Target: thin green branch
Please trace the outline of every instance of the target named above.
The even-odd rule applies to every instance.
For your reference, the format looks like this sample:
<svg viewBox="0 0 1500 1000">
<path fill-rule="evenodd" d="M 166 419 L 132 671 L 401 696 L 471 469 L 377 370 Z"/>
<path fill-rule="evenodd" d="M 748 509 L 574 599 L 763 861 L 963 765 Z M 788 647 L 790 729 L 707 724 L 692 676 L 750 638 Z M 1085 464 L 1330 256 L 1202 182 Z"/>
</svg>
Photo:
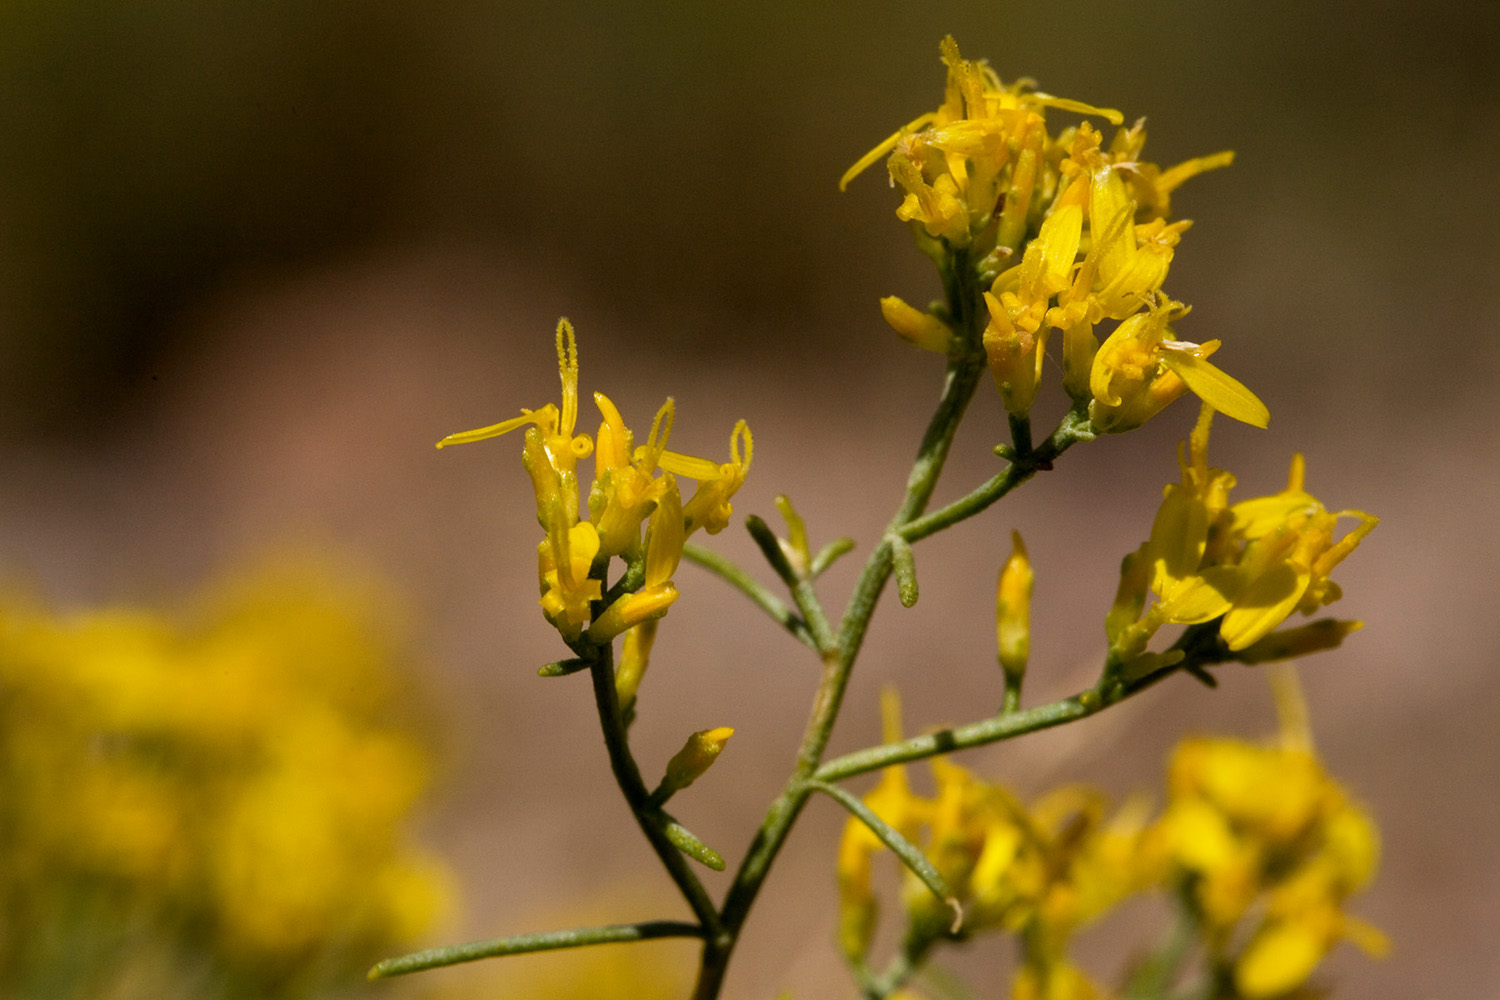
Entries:
<svg viewBox="0 0 1500 1000">
<path fill-rule="evenodd" d="M 683 855 L 667 834 L 665 814 L 651 804 L 651 797 L 629 748 L 627 733 L 620 714 L 612 666 L 612 646 L 606 645 L 598 649 L 591 671 L 597 711 L 613 773 L 624 797 L 645 836 L 702 926 L 715 934 L 721 926 L 717 909 Z"/>
<path fill-rule="evenodd" d="M 816 590 L 813 577 L 809 575 L 796 581 L 791 590 L 794 601 L 811 631 L 815 644 L 815 648 L 822 656 L 827 654 L 834 648 L 835 636 Z"/>
<path fill-rule="evenodd" d="M 943 507 L 894 527 L 910 543 L 947 528 L 981 512 L 1041 470 L 1050 469 L 1053 461 L 1075 444 L 1091 440 L 1096 436 L 1084 410 L 1077 408 L 1069 412 L 1041 445 L 1023 455 L 1009 449 L 1010 463 L 1005 469 L 965 496 Z"/>
<path fill-rule="evenodd" d="M 746 527 L 774 571 L 783 581 L 791 593 L 794 601 L 815 642 L 815 650 L 822 655 L 832 648 L 833 633 L 811 577 L 801 574 L 783 550 L 781 541 L 762 518 L 751 514 L 746 519 Z"/>
<path fill-rule="evenodd" d="M 1190 658 L 1164 670 L 1129 682 L 1102 679 L 1098 686 L 1073 696 L 1028 709 L 1021 709 L 963 725 L 935 731 L 901 741 L 852 752 L 825 762 L 811 776 L 812 780 L 833 782 L 894 765 L 994 743 L 1081 719 L 1126 700 L 1178 672 L 1188 672 L 1218 661 L 1211 647 L 1202 659 Z"/>
<path fill-rule="evenodd" d="M 426 950 L 384 960 L 369 970 L 368 978 L 372 980 L 391 977 L 489 958 L 610 943 L 623 943 L 666 938 L 703 938 L 704 930 L 697 924 L 662 920 L 636 923 L 585 927 L 464 943 Z"/>
<path fill-rule="evenodd" d="M 807 625 L 778 597 L 753 578 L 737 564 L 718 553 L 689 542 L 683 552 L 685 558 L 717 575 L 741 592 L 796 638 L 815 652 L 819 652 L 817 643 Z"/>
<path fill-rule="evenodd" d="M 823 655 L 823 672 L 798 755 L 797 770 L 786 789 L 772 803 L 743 860 L 721 910 L 724 936 L 706 940 L 693 1000 L 714 1000 L 719 994 L 727 964 L 739 932 L 775 858 L 812 791 L 805 783 L 819 764 L 837 718 L 851 670 L 879 596 L 892 571 L 891 546 L 887 538 L 874 548 L 850 598 L 834 644 Z M 906 495 L 891 525 L 896 529 L 921 512 L 932 495 L 961 419 L 985 369 L 981 355 L 973 354 L 950 361 L 941 398 L 928 427 L 908 481 Z M 953 316 L 977 343 L 978 329 L 970 306 L 979 296 L 959 293 L 962 282 L 949 282 L 955 286 L 950 295 Z"/>
<path fill-rule="evenodd" d="M 836 781 L 896 764 L 918 760 L 950 752 L 984 745 L 1048 728 L 1088 716 L 1105 706 L 1103 700 L 1093 690 L 1032 709 L 1026 709 L 846 754 L 828 761 L 816 770 L 814 778 L 820 781 Z"/>
</svg>

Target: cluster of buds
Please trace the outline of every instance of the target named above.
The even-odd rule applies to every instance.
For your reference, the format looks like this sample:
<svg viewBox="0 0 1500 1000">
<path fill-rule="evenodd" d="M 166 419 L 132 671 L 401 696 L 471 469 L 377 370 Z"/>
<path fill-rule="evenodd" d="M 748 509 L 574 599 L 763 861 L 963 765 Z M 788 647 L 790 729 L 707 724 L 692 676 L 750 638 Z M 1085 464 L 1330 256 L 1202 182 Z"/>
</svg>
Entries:
<svg viewBox="0 0 1500 1000">
<path fill-rule="evenodd" d="M 1293 457 L 1287 488 L 1273 495 L 1229 504 L 1234 475 L 1207 465 L 1206 454 L 1213 409 L 1205 405 L 1184 449 L 1179 449 L 1182 483 L 1167 486 L 1148 541 L 1124 561 L 1118 595 L 1106 623 L 1113 658 L 1130 674 L 1141 675 L 1171 663 L 1145 649 L 1151 637 L 1165 623 L 1193 625 L 1220 620 L 1218 633 L 1227 651 L 1250 663 L 1296 656 L 1337 645 L 1359 623 L 1328 621 L 1274 633 L 1295 610 L 1309 615 L 1342 596 L 1330 573 L 1378 523 L 1377 517 L 1357 510 L 1329 511 L 1304 489 L 1305 464 L 1300 454 Z M 1348 517 L 1359 523 L 1336 538 L 1338 520 Z M 1156 600 L 1146 609 L 1148 594 Z"/>
<path fill-rule="evenodd" d="M 560 405 L 549 404 L 498 424 L 445 437 L 437 447 L 491 438 L 524 427 L 523 463 L 534 485 L 538 520 L 546 535 L 538 548 L 541 603 L 544 615 L 570 645 L 603 644 L 630 632 L 619 676 L 630 689 L 620 691 L 622 703 L 632 699 L 650 649 L 655 623 L 679 596 L 673 580 L 687 538 L 699 529 L 715 534 L 729 522 L 732 497 L 744 482 L 754 447 L 748 427 L 740 420 L 731 433 L 729 462 L 719 463 L 670 451 L 667 446 L 674 419 L 674 405 L 670 397 L 658 410 L 644 444 L 638 446 L 616 407 L 602 392 L 593 394 L 602 418 L 596 441 L 578 432 L 579 372 L 576 338 L 569 322 L 560 320 L 556 340 L 562 390 Z M 581 510 L 577 463 L 593 454 L 595 475 L 588 494 L 586 519 Z M 615 588 L 605 591 L 609 561 L 616 556 L 626 563 L 626 571 Z M 697 489 L 687 501 L 682 500 L 677 477 L 697 480 Z"/>
<path fill-rule="evenodd" d="M 1075 404 L 1085 404 L 1097 431 L 1118 432 L 1139 426 L 1187 389 L 1234 418 L 1265 427 L 1267 409 L 1248 389 L 1207 361 L 1219 342 L 1192 343 L 1178 339 L 1170 325 L 1188 310 L 1161 292 L 1170 262 L 1188 221 L 1169 222 L 1171 193 L 1190 177 L 1231 163 L 1230 151 L 1193 159 L 1166 170 L 1140 158 L 1146 137 L 1143 120 L 1118 131 L 1108 145 L 1089 122 L 1049 133 L 1044 116 L 1049 107 L 1123 123 L 1122 113 L 1036 92 L 1026 79 L 1005 85 L 986 63 L 964 60 L 951 36 L 941 45 L 948 80 L 943 106 L 914 120 L 860 160 L 844 177 L 841 186 L 888 153 L 889 177 L 906 193 L 896 215 L 910 224 L 919 246 L 944 269 L 969 268 L 983 289 L 988 325 L 956 324 L 947 311 L 923 312 L 893 296 L 882 301 L 884 317 L 909 343 L 954 357 L 979 347 L 968 339 L 978 335 L 1000 394 L 1011 415 L 1024 418 L 1033 406 L 1050 331 L 1061 331 L 1062 385 Z M 1118 323 L 1101 344 L 1095 328 L 1105 320 Z"/>
</svg>

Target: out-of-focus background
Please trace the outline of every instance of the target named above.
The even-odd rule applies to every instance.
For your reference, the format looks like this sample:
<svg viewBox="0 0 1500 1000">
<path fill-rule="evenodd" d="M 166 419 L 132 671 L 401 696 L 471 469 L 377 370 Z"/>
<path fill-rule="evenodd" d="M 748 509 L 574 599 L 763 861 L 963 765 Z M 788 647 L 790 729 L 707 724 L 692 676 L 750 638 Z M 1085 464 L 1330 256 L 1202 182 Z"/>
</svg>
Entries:
<svg viewBox="0 0 1500 1000">
<path fill-rule="evenodd" d="M 443 938 L 491 936 L 577 922 L 677 915 L 672 896 L 612 789 L 584 681 L 535 678 L 563 649 L 537 613 L 531 492 L 511 443 L 435 452 L 435 439 L 555 398 L 552 326 L 565 313 L 579 329 L 584 388 L 606 390 L 635 424 L 676 396 L 676 448 L 718 456 L 740 416 L 755 429 L 755 465 L 736 509 L 766 515 L 789 492 L 818 540 L 849 533 L 866 549 L 893 507 L 940 378 L 939 361 L 905 348 L 879 320 L 879 295 L 924 302 L 938 291 L 877 168 L 840 196 L 834 181 L 868 147 L 941 99 L 937 41 L 948 32 L 1005 76 L 1034 75 L 1049 92 L 1149 116 L 1148 157 L 1164 164 L 1233 147 L 1235 166 L 1192 181 L 1173 201 L 1192 220 L 1166 288 L 1195 307 L 1182 335 L 1225 342 L 1217 361 L 1261 394 L 1274 414 L 1267 432 L 1219 422 L 1211 458 L 1239 475 L 1243 496 L 1279 489 L 1292 451 L 1307 454 L 1310 489 L 1331 506 L 1376 512 L 1383 524 L 1341 571 L 1344 615 L 1368 622 L 1344 649 L 1309 662 L 1304 675 L 1323 756 L 1381 821 L 1385 871 L 1356 909 L 1396 941 L 1384 964 L 1341 951 L 1333 967 L 1346 997 L 1467 997 L 1500 978 L 1500 799 L 1495 616 L 1500 427 L 1495 416 L 1500 127 L 1500 11 L 1468 2 L 916 4 L 596 3 L 127 2 L 8 4 L 0 14 L 0 568 L 63 605 L 158 599 L 276 544 L 330 546 L 366 563 L 409 595 L 428 697 L 443 722 L 445 774 L 424 834 L 455 865 L 466 908 Z M 1082 447 L 1016 499 L 918 550 L 922 602 L 878 619 L 834 749 L 875 741 L 878 685 L 900 685 L 910 727 L 966 720 L 999 696 L 991 626 L 994 575 L 1014 526 L 1024 531 L 1038 574 L 1030 697 L 1061 696 L 1089 681 L 1119 558 L 1142 540 L 1194 408 L 1184 401 L 1139 433 Z M 694 730 L 727 723 L 739 731 L 719 766 L 679 802 L 681 819 L 735 862 L 790 764 L 816 673 L 802 648 L 763 624 L 716 580 L 687 569 L 642 694 L 637 749 L 649 774 Z M 1184 731 L 1264 734 L 1275 722 L 1257 674 L 1230 669 L 1215 693 L 1182 678 L 1104 716 L 1033 741 L 966 754 L 964 764 L 1028 792 L 1065 777 L 1126 790 L 1159 785 L 1166 748 Z M 836 807 L 814 802 L 753 917 L 727 996 L 847 996 L 832 946 Z M 990 474 L 1005 421 L 985 389 L 945 488 L 952 495 Z M 539 956 L 499 969 L 436 974 L 518 990 L 561 960 Z M 968 967 L 990 996 L 1006 956 L 974 954 Z M 753 565 L 753 550 L 736 524 L 716 544 Z M 663 944 L 661 961 L 691 961 L 691 948 Z M 852 568 L 827 578 L 839 604 Z"/>
</svg>

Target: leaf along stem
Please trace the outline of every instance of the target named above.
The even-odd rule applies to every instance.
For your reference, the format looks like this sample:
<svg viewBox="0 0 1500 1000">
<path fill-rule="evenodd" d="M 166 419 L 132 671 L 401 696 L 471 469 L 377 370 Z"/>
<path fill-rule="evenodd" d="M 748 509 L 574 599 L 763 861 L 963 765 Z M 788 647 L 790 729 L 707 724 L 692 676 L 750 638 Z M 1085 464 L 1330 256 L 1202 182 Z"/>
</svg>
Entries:
<svg viewBox="0 0 1500 1000">
<path fill-rule="evenodd" d="M 862 823 L 942 902 L 953 907 L 956 913 L 960 912 L 951 887 L 921 849 L 884 820 L 857 796 L 836 785 L 811 779 L 806 786 L 832 798 Z"/>
<path fill-rule="evenodd" d="M 704 932 L 700 925 L 676 921 L 659 920 L 628 924 L 606 925 L 537 933 L 445 946 L 383 960 L 369 971 L 368 979 L 380 979 L 495 957 L 601 944 L 630 942 L 667 938 L 701 938 Z"/>
<path fill-rule="evenodd" d="M 796 638 L 815 652 L 819 652 L 817 644 L 807 624 L 792 611 L 784 602 L 737 564 L 717 552 L 690 542 L 685 545 L 683 553 L 685 558 L 715 574 L 740 591 Z"/>
</svg>

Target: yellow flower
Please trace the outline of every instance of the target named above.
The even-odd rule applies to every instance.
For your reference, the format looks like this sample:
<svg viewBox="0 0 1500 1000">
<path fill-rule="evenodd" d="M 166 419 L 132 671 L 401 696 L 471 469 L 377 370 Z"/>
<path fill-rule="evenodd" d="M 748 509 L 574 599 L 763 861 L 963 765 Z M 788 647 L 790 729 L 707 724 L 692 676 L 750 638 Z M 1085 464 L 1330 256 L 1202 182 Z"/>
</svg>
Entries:
<svg viewBox="0 0 1500 1000">
<path fill-rule="evenodd" d="M 672 577 L 680 561 L 685 541 L 683 509 L 674 478 L 668 473 L 664 478 L 666 488 L 652 515 L 647 544 L 644 583 L 640 590 L 620 597 L 604 611 L 588 630 L 589 638 L 595 642 L 606 642 L 634 627 L 661 617 L 678 596 Z"/>
<path fill-rule="evenodd" d="M 657 412 L 645 444 L 640 447 L 612 401 L 601 392 L 593 395 L 602 416 L 597 449 L 587 435 L 575 435 L 579 386 L 579 368 L 575 334 L 565 318 L 559 322 L 556 339 L 562 394 L 561 405 L 549 405 L 495 425 L 445 437 L 437 447 L 481 440 L 527 427 L 521 455 L 536 494 L 538 519 L 547 535 L 537 548 L 542 613 L 570 644 L 586 633 L 591 642 L 602 643 L 663 615 L 679 595 L 671 580 L 688 534 L 701 527 L 713 533 L 723 529 L 732 513 L 730 499 L 742 485 L 750 465 L 753 443 L 748 427 L 741 420 L 731 433 L 731 462 L 721 464 L 667 450 L 676 412 L 670 397 Z M 644 558 L 644 585 L 618 598 L 594 617 L 608 561 L 618 555 L 637 567 L 641 558 L 641 526 L 650 519 Z M 580 520 L 577 460 L 595 452 L 595 475 L 589 491 L 588 520 Z M 638 639 L 631 665 L 634 679 L 620 689 L 622 704 L 630 702 L 645 661 Z M 683 504 L 673 474 L 700 482 L 691 500 Z"/>
<path fill-rule="evenodd" d="M 1094 398 L 1088 410 L 1095 427 L 1104 432 L 1120 432 L 1138 427 L 1189 388 L 1217 410 L 1256 427 L 1265 427 L 1269 417 L 1264 404 L 1240 383 L 1205 360 L 1220 346 L 1217 340 L 1200 345 L 1168 338 L 1168 323 L 1186 312 L 1181 303 L 1158 299 L 1152 301 L 1147 311 L 1123 320 L 1094 356 L 1089 385 Z"/>
<path fill-rule="evenodd" d="M 1176 247 L 1189 222 L 1168 223 L 1171 193 L 1191 176 L 1232 163 L 1232 152 L 1197 158 L 1166 170 L 1141 158 L 1146 135 L 1142 123 L 1117 131 L 1108 146 L 1088 121 L 1051 135 L 1044 116 L 1048 108 L 1060 108 L 1122 124 L 1121 113 L 1035 92 L 1027 80 L 1005 85 L 985 63 L 964 60 L 951 36 L 941 46 L 948 81 L 941 107 L 912 121 L 856 163 L 841 181 L 841 186 L 886 154 L 891 180 L 905 192 L 897 216 L 912 225 L 920 247 L 942 265 L 959 250 L 989 285 L 983 296 L 988 317 L 981 339 L 993 378 L 1011 416 L 1026 416 L 1035 400 L 1050 330 L 1063 330 L 1063 387 L 1075 401 L 1087 401 L 1097 429 L 1112 432 L 1136 428 L 1187 389 L 1236 418 L 1264 427 L 1266 408 L 1244 386 L 1206 361 L 1218 343 L 1194 344 L 1168 336 L 1167 322 L 1186 311 L 1161 292 Z M 953 354 L 952 333 L 939 321 L 890 296 L 881 303 L 888 321 L 909 341 L 940 353 Z M 1095 327 L 1103 320 L 1121 321 L 1101 349 Z"/>
<path fill-rule="evenodd" d="M 546 539 L 538 547 L 541 604 L 544 615 L 568 641 L 576 640 L 591 616 L 590 604 L 602 596 L 600 580 L 590 577 L 590 568 L 600 548 L 599 537 L 593 524 L 586 522 L 569 524 L 561 508 L 555 509 Z"/>
<path fill-rule="evenodd" d="M 683 507 L 686 534 L 690 535 L 701 528 L 714 535 L 726 527 L 732 512 L 731 499 L 743 484 L 753 457 L 753 439 L 746 422 L 740 419 L 732 430 L 730 440 L 730 461 L 716 466 L 710 462 L 668 451 L 662 453 L 661 467 L 676 474 L 698 480 L 699 484 L 692 497 Z"/>
<path fill-rule="evenodd" d="M 1351 510 L 1332 513 L 1303 489 L 1305 468 L 1301 455 L 1293 457 L 1288 487 L 1278 494 L 1229 505 L 1228 494 L 1235 484 L 1233 475 L 1207 466 L 1206 451 L 1213 410 L 1206 403 L 1181 460 L 1182 484 L 1167 487 L 1149 539 L 1138 558 L 1150 567 L 1150 586 L 1160 601 L 1127 627 L 1112 610 L 1111 638 L 1117 655 L 1127 659 L 1142 652 L 1149 637 L 1163 623 L 1196 624 L 1222 617 L 1220 634 L 1229 651 L 1245 651 L 1264 639 L 1294 611 L 1310 614 L 1341 596 L 1329 574 L 1379 522 L 1374 516 Z M 1257 661 L 1336 645 L 1353 625 L 1287 639 L 1250 656 Z M 1336 539 L 1339 518 L 1354 517 L 1360 523 Z"/>
<path fill-rule="evenodd" d="M 1151 835 L 1170 866 L 1169 879 L 1189 889 L 1202 918 L 1211 959 L 1231 971 L 1239 995 L 1254 1000 L 1283 996 L 1300 987 L 1339 940 L 1348 939 L 1375 955 L 1386 947 L 1379 932 L 1343 911 L 1346 901 L 1370 881 L 1378 860 L 1378 835 L 1368 816 L 1328 777 L 1313 753 L 1305 728 L 1305 711 L 1291 674 L 1277 691 L 1285 730 L 1277 745 L 1256 745 L 1236 740 L 1195 738 L 1183 741 L 1174 752 L 1169 770 L 1170 802 Z"/>
<path fill-rule="evenodd" d="M 592 443 L 586 435 L 573 436 L 578 414 L 579 368 L 575 334 L 568 320 L 564 318 L 558 322 L 556 341 L 562 390 L 560 405 L 548 404 L 536 410 L 523 409 L 521 416 L 478 429 L 448 435 L 437 443 L 438 448 L 496 437 L 532 423 L 541 431 L 541 441 L 547 461 L 560 476 L 574 471 L 577 460 L 587 457 L 592 450 Z"/>
<path fill-rule="evenodd" d="M 945 322 L 930 313 L 919 311 L 894 295 L 880 299 L 882 315 L 903 340 L 919 348 L 946 355 L 951 351 L 953 344 L 953 331 Z"/>
<path fill-rule="evenodd" d="M 315 993 L 357 974 L 371 954 L 425 932 L 452 895 L 446 871 L 408 838 L 405 824 L 427 781 L 430 762 L 415 733 L 394 723 L 405 709 L 390 606 L 343 568 L 298 559 L 215 588 L 179 615 L 143 608 L 108 608 L 58 616 L 10 599 L 0 614 L 0 828 L 5 831 L 5 877 L 0 880 L 0 903 L 27 933 L 8 939 L 0 989 L 7 996 L 45 973 L 63 995 L 135 995 L 147 980 L 158 994 L 275 993 L 277 982 L 297 981 Z M 58 953 L 72 955 L 74 983 L 56 977 Z"/>
<path fill-rule="evenodd" d="M 668 488 L 668 477 L 655 475 L 675 419 L 675 403 L 668 398 L 655 415 L 645 446 L 633 448 L 634 437 L 612 402 L 603 393 L 595 392 L 594 399 L 603 416 L 595 456 L 595 475 L 589 498 L 590 513 L 601 540 L 601 555 L 612 556 L 634 551 L 640 542 L 640 526 Z"/>
<path fill-rule="evenodd" d="M 661 787 L 669 793 L 686 788 L 702 776 L 717 759 L 734 733 L 732 727 L 716 727 L 691 734 L 682 748 L 668 762 Z"/>
<path fill-rule="evenodd" d="M 1119 112 L 1031 91 L 1027 80 L 1005 85 L 986 63 L 964 60 L 950 35 L 940 46 L 947 73 L 944 101 L 938 110 L 918 117 L 866 154 L 841 178 L 840 188 L 887 154 L 890 177 L 905 193 L 896 215 L 918 227 L 927 238 L 942 240 L 954 247 L 974 247 L 981 256 L 999 245 L 1018 251 L 1029 227 L 1035 198 L 1055 187 L 1058 169 L 1045 125 L 1045 108 L 1052 107 L 1104 117 L 1118 125 L 1123 119 Z"/>
</svg>

